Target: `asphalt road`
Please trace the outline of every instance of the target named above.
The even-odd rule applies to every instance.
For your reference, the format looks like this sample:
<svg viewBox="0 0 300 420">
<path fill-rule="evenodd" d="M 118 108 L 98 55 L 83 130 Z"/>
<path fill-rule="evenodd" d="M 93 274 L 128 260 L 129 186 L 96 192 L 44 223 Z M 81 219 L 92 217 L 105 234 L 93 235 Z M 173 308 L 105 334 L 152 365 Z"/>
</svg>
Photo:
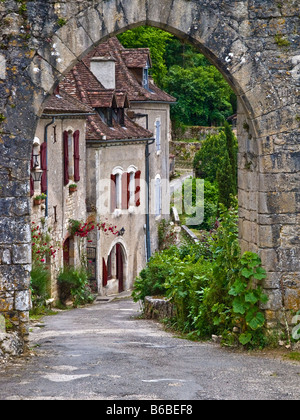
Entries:
<svg viewBox="0 0 300 420">
<path fill-rule="evenodd" d="M 0 368 L 0 400 L 58 400 L 106 400 L 110 401 L 127 400 L 243 400 L 247 399 L 300 400 L 300 363 L 262 356 L 254 356 L 221 348 L 218 344 L 193 342 L 174 337 L 171 333 L 165 332 L 159 323 L 138 318 L 140 306 L 127 299 L 93 304 L 84 308 L 61 312 L 57 315 L 45 317 L 42 326 L 35 326 L 31 334 L 31 345 L 36 353 L 34 357 L 17 359 L 14 365 Z"/>
</svg>

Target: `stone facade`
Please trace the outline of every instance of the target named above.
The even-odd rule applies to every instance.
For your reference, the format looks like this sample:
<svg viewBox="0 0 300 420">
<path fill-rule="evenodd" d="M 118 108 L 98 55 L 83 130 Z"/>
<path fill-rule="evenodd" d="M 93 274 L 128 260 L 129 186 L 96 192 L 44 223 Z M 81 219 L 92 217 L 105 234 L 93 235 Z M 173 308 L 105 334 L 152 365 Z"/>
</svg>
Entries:
<svg viewBox="0 0 300 420">
<path fill-rule="evenodd" d="M 299 310 L 300 242 L 298 233 L 300 212 L 299 185 L 300 170 L 299 129 L 300 46 L 299 37 L 299 0 L 280 1 L 272 0 L 163 0 L 122 0 L 26 1 L 7 0 L 0 3 L 0 126 L 0 312 L 11 320 L 17 331 L 26 341 L 30 300 L 29 292 L 30 248 L 29 165 L 33 138 L 44 101 L 59 81 L 89 49 L 110 36 L 140 24 L 147 24 L 162 28 L 190 42 L 206 55 L 222 73 L 238 95 L 239 103 L 238 123 L 239 161 L 240 238 L 243 249 L 254 249 L 260 253 L 268 273 L 266 286 L 271 298 L 266 308 L 270 324 L 279 319 L 283 307 L 293 310 Z"/>
</svg>

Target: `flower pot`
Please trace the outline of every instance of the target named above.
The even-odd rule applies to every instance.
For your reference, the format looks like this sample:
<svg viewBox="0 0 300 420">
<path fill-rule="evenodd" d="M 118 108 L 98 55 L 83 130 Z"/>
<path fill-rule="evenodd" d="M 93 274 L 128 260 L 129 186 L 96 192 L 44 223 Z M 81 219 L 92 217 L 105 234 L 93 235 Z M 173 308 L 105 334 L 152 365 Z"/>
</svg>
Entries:
<svg viewBox="0 0 300 420">
<path fill-rule="evenodd" d="M 77 191 L 77 187 L 69 187 L 69 192 L 72 193 L 76 192 Z"/>
<path fill-rule="evenodd" d="M 34 206 L 37 206 L 41 204 L 42 203 L 42 199 L 34 199 Z"/>
</svg>

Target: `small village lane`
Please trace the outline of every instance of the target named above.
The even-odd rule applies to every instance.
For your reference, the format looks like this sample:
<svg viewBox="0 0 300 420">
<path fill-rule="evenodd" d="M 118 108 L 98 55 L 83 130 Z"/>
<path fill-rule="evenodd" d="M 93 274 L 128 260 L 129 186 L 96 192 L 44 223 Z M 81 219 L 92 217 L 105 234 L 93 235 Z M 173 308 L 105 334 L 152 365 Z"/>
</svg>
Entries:
<svg viewBox="0 0 300 420">
<path fill-rule="evenodd" d="M 18 359 L 13 366 L 0 367 L 0 400 L 29 399 L 33 400 L 60 399 L 111 400 L 156 400 L 257 399 L 287 400 L 291 399 L 300 400 L 300 364 L 261 356 L 255 356 L 229 350 L 212 343 L 193 342 L 177 338 L 172 334 L 164 331 L 161 325 L 155 322 L 138 318 L 140 307 L 129 299 L 98 302 L 83 308 L 61 312 L 57 315 L 45 317 L 43 327 L 36 326 L 31 333 L 31 346 L 35 347 L 36 357 Z"/>
</svg>

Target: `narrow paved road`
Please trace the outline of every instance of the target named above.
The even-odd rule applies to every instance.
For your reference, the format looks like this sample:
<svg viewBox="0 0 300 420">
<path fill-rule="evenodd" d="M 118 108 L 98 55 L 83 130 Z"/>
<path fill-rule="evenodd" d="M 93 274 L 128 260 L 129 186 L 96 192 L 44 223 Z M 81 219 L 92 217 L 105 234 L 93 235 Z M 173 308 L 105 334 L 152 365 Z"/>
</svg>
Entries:
<svg viewBox="0 0 300 420">
<path fill-rule="evenodd" d="M 138 306 L 129 299 L 94 304 L 84 308 L 62 312 L 58 315 L 44 318 L 44 327 L 34 327 L 31 336 L 31 345 L 35 347 L 36 355 L 28 360 L 20 359 L 12 366 L 0 369 L 0 400 L 23 399 L 62 399 L 117 400 L 193 400 L 216 399 L 300 399 L 300 364 L 263 357 L 251 356 L 223 349 L 216 344 L 192 342 L 173 337 L 173 335 L 164 331 L 160 325 L 152 321 L 138 319 L 139 311 Z"/>
</svg>

